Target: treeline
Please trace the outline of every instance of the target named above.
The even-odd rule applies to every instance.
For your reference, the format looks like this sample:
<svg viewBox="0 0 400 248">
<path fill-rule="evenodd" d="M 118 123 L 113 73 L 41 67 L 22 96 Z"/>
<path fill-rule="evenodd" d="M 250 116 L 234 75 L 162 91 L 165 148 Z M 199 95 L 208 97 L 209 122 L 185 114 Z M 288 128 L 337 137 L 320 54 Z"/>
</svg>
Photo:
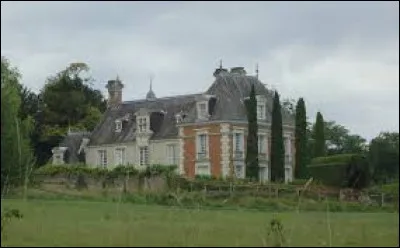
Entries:
<svg viewBox="0 0 400 248">
<path fill-rule="evenodd" d="M 5 185 L 21 184 L 25 181 L 35 167 L 39 167 L 47 163 L 52 155 L 51 149 L 59 144 L 69 129 L 75 131 L 92 131 L 97 124 L 106 108 L 106 102 L 100 91 L 93 88 L 92 84 L 94 80 L 90 75 L 89 67 L 83 63 L 73 63 L 54 75 L 50 75 L 38 93 L 33 92 L 21 83 L 22 76 L 16 67 L 13 67 L 6 57 L 1 57 L 1 166 L 1 188 Z"/>
</svg>

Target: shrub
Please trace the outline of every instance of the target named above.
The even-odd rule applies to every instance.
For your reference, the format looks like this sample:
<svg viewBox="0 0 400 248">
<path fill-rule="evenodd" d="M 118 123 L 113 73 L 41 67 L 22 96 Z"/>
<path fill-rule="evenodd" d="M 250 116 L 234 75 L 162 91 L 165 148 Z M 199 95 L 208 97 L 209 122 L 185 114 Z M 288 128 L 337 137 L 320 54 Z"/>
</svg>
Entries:
<svg viewBox="0 0 400 248">
<path fill-rule="evenodd" d="M 370 177 L 368 160 L 364 156 L 356 154 L 342 154 L 338 155 L 323 157 L 318 157 L 312 160 L 308 166 L 310 174 L 315 178 L 323 183 L 327 185 L 341 187 L 355 188 L 359 189 L 368 186 Z"/>
</svg>

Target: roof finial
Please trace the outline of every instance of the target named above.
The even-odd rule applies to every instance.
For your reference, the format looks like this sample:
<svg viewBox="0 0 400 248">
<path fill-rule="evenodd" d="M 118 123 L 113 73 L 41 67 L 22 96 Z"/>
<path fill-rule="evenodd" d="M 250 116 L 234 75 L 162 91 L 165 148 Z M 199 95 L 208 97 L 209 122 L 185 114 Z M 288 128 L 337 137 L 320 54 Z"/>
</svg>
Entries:
<svg viewBox="0 0 400 248">
<path fill-rule="evenodd" d="M 259 74 L 259 66 L 257 62 L 256 67 L 256 77 L 258 80 Z"/>
<path fill-rule="evenodd" d="M 117 73 L 116 80 L 118 82 L 120 82 L 120 79 L 118 74 Z"/>
<path fill-rule="evenodd" d="M 220 69 L 222 69 L 222 59 L 220 59 Z"/>
</svg>

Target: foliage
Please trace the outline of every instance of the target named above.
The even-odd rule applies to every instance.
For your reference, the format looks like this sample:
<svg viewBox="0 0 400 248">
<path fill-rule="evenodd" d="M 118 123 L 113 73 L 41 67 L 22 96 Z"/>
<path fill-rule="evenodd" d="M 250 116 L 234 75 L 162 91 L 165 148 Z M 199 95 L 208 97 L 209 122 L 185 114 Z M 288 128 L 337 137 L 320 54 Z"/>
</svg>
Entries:
<svg viewBox="0 0 400 248">
<path fill-rule="evenodd" d="M 259 169 L 258 152 L 258 135 L 257 112 L 257 102 L 255 88 L 252 84 L 249 100 L 246 101 L 247 112 L 248 124 L 247 147 L 246 152 L 246 160 L 245 158 L 246 166 L 246 177 L 256 180 L 258 180 L 259 175 L 258 173 Z"/>
<path fill-rule="evenodd" d="M 366 144 L 366 140 L 360 136 L 355 134 L 350 134 L 349 130 L 343 126 L 338 124 L 333 121 L 325 121 L 324 124 L 324 132 L 326 143 L 326 150 L 328 155 L 342 154 L 347 153 L 362 153 L 366 152 L 367 148 Z"/>
<path fill-rule="evenodd" d="M 325 157 L 320 157 L 314 158 L 308 168 L 310 172 L 311 176 L 319 180 L 326 185 L 340 187 L 355 188 L 359 189 L 368 186 L 370 178 L 370 172 L 369 168 L 368 161 L 365 156 L 360 155 L 356 154 L 344 154 L 342 155 L 336 155 Z"/>
<path fill-rule="evenodd" d="M 377 193 L 383 193 L 396 196 L 399 197 L 399 182 L 397 182 L 393 183 L 380 185 L 376 185 L 370 188 L 368 188 L 368 191 L 372 193 L 372 192 Z"/>
<path fill-rule="evenodd" d="M 48 161 L 51 156 L 51 149 L 59 144 L 67 132 L 70 128 L 77 131 L 87 130 L 92 131 L 101 119 L 101 113 L 105 111 L 106 107 L 106 102 L 100 91 L 92 88 L 91 83 L 94 80 L 89 76 L 86 77 L 83 73 L 89 73 L 89 67 L 83 63 L 72 63 L 65 69 L 61 71 L 54 76 L 49 77 L 46 83 L 40 93 L 40 107 L 36 116 L 39 134 L 36 136 L 37 142 L 35 146 L 36 154 L 39 164 L 42 165 Z"/>
<path fill-rule="evenodd" d="M 280 219 L 274 218 L 270 221 L 269 226 L 267 233 L 268 239 L 271 241 L 268 243 L 272 243 L 273 245 L 273 247 L 280 247 L 285 246 L 286 240 L 284 232 L 284 227 Z"/>
<path fill-rule="evenodd" d="M 280 101 L 278 92 L 275 93 L 273 104 L 272 116 L 271 133 L 271 152 L 270 150 L 271 158 L 271 179 L 273 182 L 284 181 L 284 156 L 285 152 L 284 151 L 283 136 L 282 117 Z"/>
<path fill-rule="evenodd" d="M 307 125 L 306 113 L 305 104 L 303 98 L 300 98 L 297 103 L 296 107 L 295 124 L 295 151 L 296 149 L 295 158 L 295 178 L 307 178 L 307 165 L 306 167 L 307 160 L 307 135 L 306 131 Z"/>
<path fill-rule="evenodd" d="M 5 238 L 5 233 L 7 225 L 10 223 L 11 219 L 15 218 L 19 219 L 23 218 L 23 216 L 21 212 L 17 209 L 11 209 L 5 208 L 7 209 L 2 209 L 1 214 L 1 235 L 2 239 Z"/>
<path fill-rule="evenodd" d="M 396 132 L 392 133 L 387 132 L 383 132 L 377 137 L 373 139 L 370 143 L 369 153 L 368 156 L 371 163 L 374 179 L 377 183 L 388 183 L 392 181 L 397 180 L 398 182 L 399 174 L 399 133 Z"/>
<path fill-rule="evenodd" d="M 24 182 L 28 168 L 32 160 L 32 156 L 29 139 L 33 122 L 32 118 L 28 117 L 23 120 L 22 121 L 19 115 L 21 103 L 21 98 L 18 92 L 20 88 L 19 79 L 20 81 L 20 75 L 17 69 L 12 67 L 7 59 L 3 57 L 1 59 L 1 141 L 1 189 L 3 190 L 5 185 L 9 186 L 16 185 L 20 185 Z"/>
<path fill-rule="evenodd" d="M 313 132 L 313 138 L 315 141 L 314 148 L 314 152 L 313 157 L 317 157 L 324 156 L 325 154 L 325 143 L 324 126 L 324 122 L 322 114 L 319 111 L 317 114 L 315 126 Z"/>
<path fill-rule="evenodd" d="M 80 164 L 74 165 L 46 165 L 39 168 L 34 171 L 35 175 L 40 176 L 75 176 L 84 175 L 96 178 L 113 178 L 129 176 L 134 176 L 139 175 L 139 177 L 149 177 L 157 175 L 173 173 L 177 166 L 171 166 L 155 165 L 147 167 L 145 170 L 139 170 L 131 166 L 117 166 L 111 170 L 100 168 L 96 168 L 88 167 L 84 165 Z"/>
</svg>

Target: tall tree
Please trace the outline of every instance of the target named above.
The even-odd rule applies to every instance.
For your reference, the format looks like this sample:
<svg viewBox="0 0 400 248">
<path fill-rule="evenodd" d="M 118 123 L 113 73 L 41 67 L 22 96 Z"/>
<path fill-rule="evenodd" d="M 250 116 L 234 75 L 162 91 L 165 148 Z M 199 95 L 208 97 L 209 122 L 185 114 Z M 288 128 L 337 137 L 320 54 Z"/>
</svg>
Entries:
<svg viewBox="0 0 400 248">
<path fill-rule="evenodd" d="M 8 60 L 4 56 L 1 59 L 1 189 L 3 190 L 5 185 L 20 185 L 24 181 L 27 169 L 32 161 L 32 156 L 29 138 L 32 125 L 32 119 L 28 117 L 22 121 L 19 115 L 21 103 L 21 97 L 19 93 L 20 87 L 19 81 L 21 76 L 16 68 L 12 67 Z"/>
<path fill-rule="evenodd" d="M 336 123 L 335 121 L 325 121 L 324 124 L 324 132 L 326 143 L 326 151 L 328 155 L 332 155 L 346 153 L 364 153 L 367 151 L 367 147 L 366 140 L 359 135 L 351 134 L 349 130 L 345 127 Z"/>
<path fill-rule="evenodd" d="M 278 92 L 275 92 L 273 104 L 272 116 L 271 133 L 271 152 L 270 150 L 271 158 L 271 180 L 275 182 L 284 180 L 284 157 L 285 153 L 284 148 L 283 138 L 282 115 L 280 101 Z"/>
<path fill-rule="evenodd" d="M 258 153 L 258 134 L 257 111 L 257 101 L 256 97 L 255 88 L 252 84 L 249 100 L 246 101 L 247 111 L 248 125 L 247 146 L 245 163 L 246 161 L 246 177 L 253 179 L 258 179 L 259 172 Z"/>
<path fill-rule="evenodd" d="M 325 143 L 324 126 L 324 122 L 322 114 L 319 112 L 318 112 L 316 117 L 316 121 L 313 134 L 314 134 L 315 145 L 314 146 L 314 157 L 324 156 L 325 154 Z"/>
<path fill-rule="evenodd" d="M 307 161 L 307 135 L 306 131 L 307 125 L 307 121 L 305 103 L 303 99 L 304 98 L 300 98 L 297 103 L 296 107 L 295 118 L 295 150 L 296 148 L 295 157 L 295 178 L 305 178 L 307 175 L 307 169 L 306 165 Z"/>
<path fill-rule="evenodd" d="M 72 63 L 65 69 L 61 71 L 54 76 L 49 77 L 39 96 L 41 102 L 39 111 L 37 117 L 37 122 L 41 125 L 37 126 L 40 131 L 38 148 L 38 160 L 40 164 L 45 164 L 52 155 L 51 149 L 59 144 L 69 128 L 76 130 L 85 130 L 90 131 L 94 129 L 101 117 L 101 113 L 106 109 L 106 102 L 100 91 L 92 88 L 91 83 L 93 79 L 87 75 L 89 68 L 85 63 Z"/>
</svg>

